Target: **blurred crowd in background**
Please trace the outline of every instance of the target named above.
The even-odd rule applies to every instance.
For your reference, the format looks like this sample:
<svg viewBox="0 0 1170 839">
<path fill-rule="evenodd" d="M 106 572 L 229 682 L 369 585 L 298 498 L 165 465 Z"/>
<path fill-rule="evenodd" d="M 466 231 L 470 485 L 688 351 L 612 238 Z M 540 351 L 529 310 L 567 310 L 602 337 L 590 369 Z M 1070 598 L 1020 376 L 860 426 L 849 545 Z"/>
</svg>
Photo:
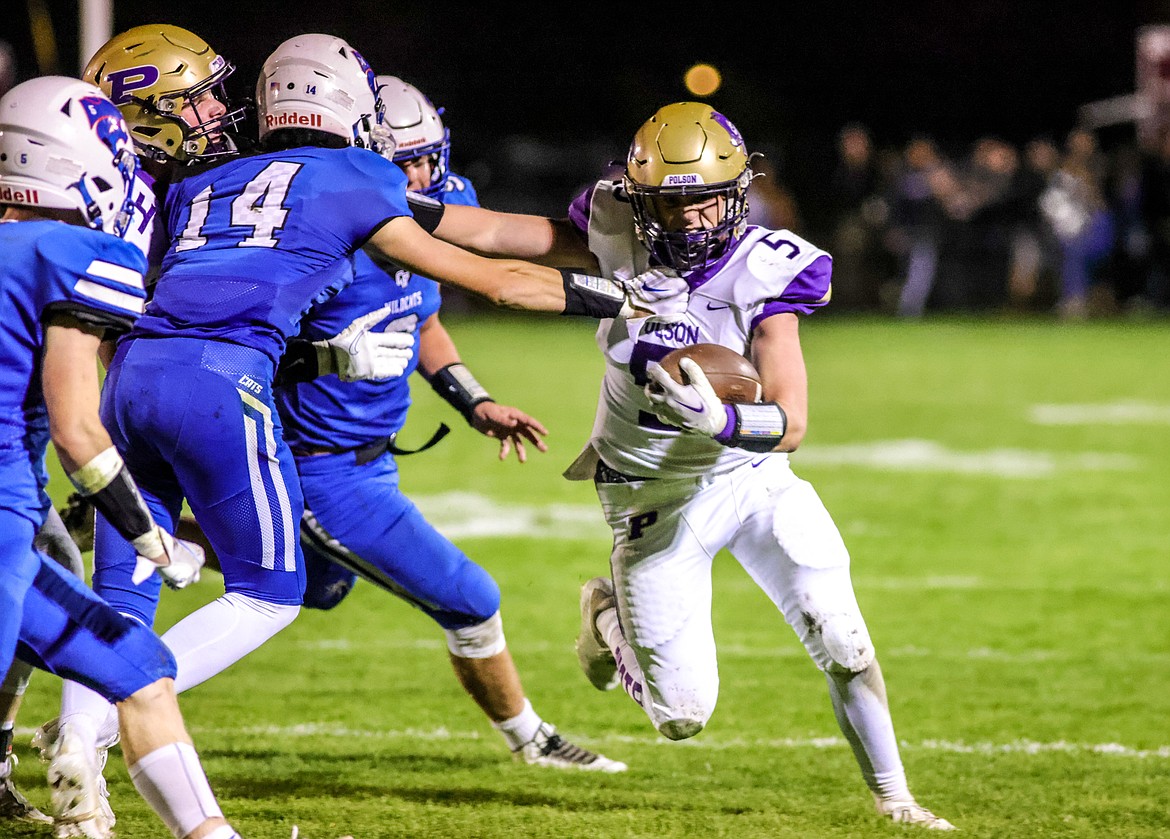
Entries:
<svg viewBox="0 0 1170 839">
<path fill-rule="evenodd" d="M 835 255 L 833 309 L 882 312 L 913 318 L 932 312 L 1049 313 L 1063 319 L 1170 314 L 1170 131 L 1158 149 L 1122 142 L 1105 152 L 1093 130 L 1074 128 L 1062 137 L 1038 136 L 1020 146 L 994 136 L 979 137 L 965 149 L 945 150 L 931 137 L 919 134 L 898 148 L 878 148 L 866 126 L 852 123 L 838 133 L 835 166 L 819 196 L 805 196 L 817 211 L 804 214 L 801 195 L 786 187 L 765 162 L 759 168 L 766 176 L 753 182 L 752 211 L 769 226 L 786 226 L 812 239 Z"/>
<path fill-rule="evenodd" d="M 868 126 L 855 122 L 817 143 L 835 141 L 835 155 L 790 156 L 749 136 L 749 149 L 766 149 L 753 163 L 757 176 L 750 191 L 751 220 L 770 227 L 791 229 L 834 254 L 833 311 L 878 312 L 913 318 L 934 312 L 1049 314 L 1069 321 L 1097 317 L 1170 315 L 1170 130 L 1158 147 L 1146 147 L 1131 139 L 1102 147 L 1095 131 L 1076 127 L 1062 136 L 1038 136 L 1020 145 L 989 134 L 959 149 L 923 133 L 896 147 L 877 144 Z M 457 128 L 453 165 L 473 180 L 485 205 L 494 209 L 555 215 L 563 212 L 569 196 L 602 174 L 620 173 L 620 168 L 597 166 L 622 146 L 610 138 L 499 136 Z M 9 44 L 0 39 L 0 94 L 18 80 L 16 59 Z M 455 307 L 473 305 L 471 300 L 452 300 Z"/>
</svg>

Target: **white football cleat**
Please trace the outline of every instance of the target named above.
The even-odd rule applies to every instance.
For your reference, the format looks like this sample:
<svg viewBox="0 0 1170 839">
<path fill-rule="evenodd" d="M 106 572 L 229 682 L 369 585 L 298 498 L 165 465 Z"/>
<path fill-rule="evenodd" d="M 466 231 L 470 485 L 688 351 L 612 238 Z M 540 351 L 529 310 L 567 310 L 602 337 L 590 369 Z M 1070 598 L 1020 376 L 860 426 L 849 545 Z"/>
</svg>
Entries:
<svg viewBox="0 0 1170 839">
<path fill-rule="evenodd" d="M 616 607 L 612 581 L 604 577 L 596 577 L 583 584 L 580 595 L 580 613 L 581 623 L 575 646 L 580 667 L 592 685 L 599 690 L 607 691 L 617 687 L 619 679 L 615 657 L 601 636 L 596 623 L 597 616 L 606 609 Z"/>
<path fill-rule="evenodd" d="M 916 802 L 913 798 L 889 800 L 883 799 L 875 795 L 875 804 L 879 814 L 890 819 L 895 823 L 916 826 L 931 830 L 949 831 L 956 830 L 953 824 L 946 820 L 937 816 L 927 809 Z"/>
<path fill-rule="evenodd" d="M 113 836 L 113 830 L 116 820 L 109 804 L 105 781 L 101 774 L 107 753 L 86 748 L 85 743 L 93 740 L 81 735 L 77 729 L 86 724 L 83 717 L 53 727 L 43 726 L 34 736 L 34 745 L 39 746 L 43 758 L 49 761 L 48 775 L 55 826 L 55 834 L 57 838 L 82 837 L 89 839 L 108 839 Z"/>
<path fill-rule="evenodd" d="M 532 740 L 515 750 L 514 754 L 529 765 L 610 773 L 624 772 L 628 768 L 626 764 L 606 757 L 570 743 L 556 733 L 555 726 L 543 721 Z"/>
</svg>

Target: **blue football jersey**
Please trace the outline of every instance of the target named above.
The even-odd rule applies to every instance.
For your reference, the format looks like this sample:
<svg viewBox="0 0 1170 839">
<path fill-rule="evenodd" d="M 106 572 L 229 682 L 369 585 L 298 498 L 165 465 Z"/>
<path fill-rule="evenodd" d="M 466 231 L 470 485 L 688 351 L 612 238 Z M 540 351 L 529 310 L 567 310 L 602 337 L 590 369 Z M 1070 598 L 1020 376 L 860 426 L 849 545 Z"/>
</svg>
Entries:
<svg viewBox="0 0 1170 839">
<path fill-rule="evenodd" d="M 141 315 L 146 296 L 144 289 L 145 256 L 135 246 L 104 232 L 54 221 L 0 222 L 0 328 L 0 507 L 25 507 L 33 494 L 43 511 L 49 501 L 43 492 L 47 482 L 43 461 L 49 438 L 47 411 L 41 388 L 41 359 L 44 343 L 44 319 L 55 312 L 66 312 L 95 325 L 124 332 Z"/>
<path fill-rule="evenodd" d="M 439 310 L 441 299 L 438 283 L 403 269 L 394 273 L 393 281 L 361 251 L 354 256 L 355 282 L 333 298 L 314 307 L 304 320 L 302 337 L 317 340 L 338 334 L 355 320 L 371 312 L 384 310 L 385 315 L 372 329 L 397 329 L 405 323 L 416 335 L 415 354 L 401 377 L 383 381 L 342 382 L 336 375 L 321 376 L 313 381 L 277 388 L 276 395 L 286 441 L 294 451 L 305 448 L 349 448 L 363 445 L 396 432 L 403 426 L 410 403 L 409 375 L 418 367 L 417 333 L 424 321 Z M 444 203 L 478 206 L 477 194 L 468 180 L 451 174 L 442 197 Z"/>
<path fill-rule="evenodd" d="M 412 215 L 406 200 L 406 177 L 397 166 L 369 150 L 305 147 L 238 158 L 193 173 L 170 186 L 164 207 L 170 243 L 152 299 L 130 337 L 185 337 L 230 342 L 257 349 L 276 361 L 312 304 L 328 298 L 353 280 L 352 255 L 388 218 Z"/>
</svg>

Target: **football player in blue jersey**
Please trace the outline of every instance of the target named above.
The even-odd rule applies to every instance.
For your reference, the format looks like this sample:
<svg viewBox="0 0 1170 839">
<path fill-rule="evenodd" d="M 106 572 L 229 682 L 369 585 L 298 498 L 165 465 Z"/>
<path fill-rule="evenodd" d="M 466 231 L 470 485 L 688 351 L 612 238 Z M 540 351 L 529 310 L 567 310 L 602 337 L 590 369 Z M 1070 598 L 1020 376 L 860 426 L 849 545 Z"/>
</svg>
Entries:
<svg viewBox="0 0 1170 839">
<path fill-rule="evenodd" d="M 175 659 L 153 632 L 115 612 L 75 576 L 34 549 L 34 538 L 50 504 L 44 459 L 50 439 L 70 480 L 101 510 L 135 553 L 134 579 L 141 581 L 157 567 L 197 566 L 194 550 L 157 525 L 98 416 L 97 350 L 106 333 L 126 330 L 143 310 L 145 261 L 140 251 L 120 238 L 129 221 L 135 158 L 127 126 L 116 108 L 96 87 L 74 79 L 50 76 L 23 82 L 0 99 L 0 246 L 6 257 L 0 268 L 0 307 L 9 314 L 0 323 L 0 666 L 6 672 L 14 656 L 87 685 L 118 707 L 125 760 L 136 787 L 176 837 L 227 839 L 238 836 L 222 816 L 182 721 L 173 686 Z M 50 778 L 58 836 L 80 835 L 73 828 L 83 820 L 104 829 L 100 797 L 94 794 L 98 767 L 81 731 L 68 725 L 53 745 Z"/>
<path fill-rule="evenodd" d="M 163 25 L 138 26 L 112 38 L 95 54 L 82 73 L 82 79 L 97 86 L 124 114 L 139 161 L 131 194 L 132 214 L 123 238 L 139 247 L 148 258 L 147 287 L 161 258 L 166 236 L 156 207 L 174 168 L 234 153 L 237 146 L 230 132 L 243 116 L 243 108 L 228 108 L 223 83 L 235 68 L 196 35 L 178 27 Z M 0 687 L 0 819 L 48 820 L 14 788 L 10 775 L 16 759 L 11 754 L 15 717 L 33 669 L 23 662 L 14 662 Z M 69 529 L 55 508 L 50 508 L 37 539 L 41 551 L 82 577 L 81 553 L 70 534 L 82 516 L 92 546 L 92 507 L 81 493 L 73 494 L 65 511 Z M 101 355 L 104 363 L 113 355 L 113 340 L 102 343 Z M 65 692 L 73 689 L 72 683 L 66 681 Z"/>
<path fill-rule="evenodd" d="M 505 640 L 500 611 L 500 591 L 492 576 L 436 530 L 400 490 L 394 439 L 404 423 L 411 400 L 407 376 L 416 369 L 480 434 L 499 439 L 501 460 L 513 449 L 524 463 L 527 443 L 545 452 L 543 425 L 518 409 L 496 403 L 471 375 L 439 318 L 440 290 L 436 282 L 401 268 L 390 278 L 368 256 L 357 254 L 356 280 L 332 299 L 315 307 L 303 323 L 309 338 L 328 337 L 357 322 L 372 322 L 375 329 L 400 330 L 417 337 L 417 352 L 402 377 L 380 382 L 346 383 L 331 375 L 277 390 L 277 405 L 297 466 L 306 509 L 300 532 L 308 579 L 305 606 L 331 610 L 348 595 L 359 575 L 420 609 L 442 627 L 456 676 L 518 757 L 531 764 L 603 772 L 624 771 L 627 765 L 569 743 L 536 713 L 526 696 Z M 479 205 L 472 182 L 450 171 L 450 137 L 437 109 L 417 88 L 393 76 L 377 77 L 385 124 L 394 141 L 393 161 L 406 173 L 409 189 L 451 205 Z"/>
<path fill-rule="evenodd" d="M 578 271 L 550 268 L 517 260 L 489 259 L 437 240 L 426 231 L 441 220 L 443 204 L 407 193 L 405 173 L 375 152 L 389 139 L 380 122 L 373 71 L 346 41 L 322 33 L 285 40 L 266 60 L 256 86 L 261 148 L 211 167 L 180 171 L 168 191 L 164 210 L 170 241 L 156 288 L 143 316 L 119 343 L 102 391 L 102 415 L 155 517 L 171 528 L 186 500 L 214 549 L 224 574 L 225 594 L 177 623 L 162 636 L 178 661 L 177 691 L 198 685 L 259 646 L 294 620 L 302 602 L 306 573 L 297 535 L 304 505 L 293 458 L 285 442 L 272 393 L 275 366 L 306 312 L 353 280 L 352 256 L 363 247 L 378 259 L 471 291 L 502 307 L 603 318 L 653 301 L 656 287 L 645 278 L 623 285 Z M 120 611 L 152 626 L 161 582 L 132 585 L 133 550 L 102 516 L 97 517 L 93 587 Z M 100 719 L 108 715 L 99 698 L 90 697 L 69 710 Z"/>
<path fill-rule="evenodd" d="M 686 284 L 685 305 L 668 319 L 621 316 L 600 326 L 596 337 L 607 362 L 593 434 L 565 477 L 593 482 L 614 537 L 609 574 L 589 580 L 582 589 L 577 653 L 584 674 L 597 689 L 622 688 L 664 736 L 678 741 L 701 733 L 716 706 L 719 679 L 711 618 L 711 567 L 716 554 L 727 548 L 773 602 L 825 676 L 834 713 L 882 817 L 931 830 L 953 830 L 953 825 L 919 804 L 909 790 L 889 709 L 883 676 L 850 580 L 850 556 L 835 525 L 812 486 L 794 474 L 786 456 L 801 443 L 808 421 L 807 377 L 797 323 L 830 301 L 832 257 L 789 230 L 770 230 L 747 222 L 747 189 L 754 175 L 743 138 L 729 119 L 702 102 L 679 102 L 663 107 L 637 131 L 619 176 L 603 178 L 575 199 L 563 220 L 524 216 L 494 227 L 474 223 L 474 209 L 447 214 L 438 234 L 479 252 L 568 259 L 612 276 L 631 276 L 655 265 L 673 269 Z M 759 400 L 723 404 L 693 359 L 681 361 L 684 383 L 676 382 L 657 362 L 672 350 L 694 343 L 717 343 L 751 358 L 763 380 Z"/>
</svg>

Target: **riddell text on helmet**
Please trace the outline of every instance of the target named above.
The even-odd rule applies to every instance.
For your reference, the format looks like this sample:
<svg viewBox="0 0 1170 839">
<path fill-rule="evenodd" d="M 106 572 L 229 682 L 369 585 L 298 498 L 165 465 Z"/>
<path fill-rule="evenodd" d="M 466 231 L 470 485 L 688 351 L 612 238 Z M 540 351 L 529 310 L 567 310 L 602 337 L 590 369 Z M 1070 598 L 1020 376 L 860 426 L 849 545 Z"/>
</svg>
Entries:
<svg viewBox="0 0 1170 839">
<path fill-rule="evenodd" d="M 288 126 L 302 126 L 319 128 L 323 126 L 322 117 L 318 114 L 305 114 L 294 112 L 289 112 L 279 115 L 265 115 L 266 125 L 269 128 Z"/>
<path fill-rule="evenodd" d="M 34 189 L 21 190 L 17 190 L 10 187 L 0 187 L 0 203 L 32 204 L 37 206 L 41 203 L 39 198 L 38 191 Z"/>
</svg>

